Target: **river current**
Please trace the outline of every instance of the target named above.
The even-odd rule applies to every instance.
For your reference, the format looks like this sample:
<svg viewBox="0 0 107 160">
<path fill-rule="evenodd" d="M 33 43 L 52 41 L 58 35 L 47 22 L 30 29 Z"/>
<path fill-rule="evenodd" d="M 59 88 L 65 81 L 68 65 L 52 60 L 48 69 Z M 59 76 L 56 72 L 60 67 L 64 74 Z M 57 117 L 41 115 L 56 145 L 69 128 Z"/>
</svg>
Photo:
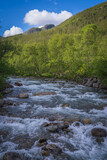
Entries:
<svg viewBox="0 0 107 160">
<path fill-rule="evenodd" d="M 0 160 L 2 160 L 3 155 L 7 152 L 16 152 L 20 154 L 23 160 L 86 160 L 107 160 L 107 137 L 104 138 L 104 142 L 98 143 L 95 138 L 91 134 L 91 130 L 96 127 L 102 128 L 107 131 L 107 97 L 102 90 L 99 90 L 81 85 L 77 84 L 74 82 L 62 80 L 45 79 L 27 78 L 17 78 L 11 77 L 7 80 L 15 87 L 6 90 L 11 90 L 11 92 L 5 95 L 4 99 L 6 103 L 3 108 L 0 109 Z M 51 153 L 46 157 L 41 154 L 43 146 L 38 146 L 38 141 L 43 137 L 47 137 L 47 144 L 54 144 L 60 148 L 65 155 L 55 155 Z M 57 124 L 65 122 L 69 125 L 67 129 L 63 130 L 59 130 L 54 132 L 47 130 L 47 127 L 43 127 L 44 123 L 50 124 L 55 123 Z M 29 94 L 29 98 L 19 98 L 18 96 L 23 93 Z M 39 95 L 35 95 L 35 93 L 54 93 L 56 94 Z M 14 82 L 18 82 L 22 84 L 22 86 L 16 86 Z M 91 123 L 85 123 L 83 119 L 88 119 Z"/>
</svg>

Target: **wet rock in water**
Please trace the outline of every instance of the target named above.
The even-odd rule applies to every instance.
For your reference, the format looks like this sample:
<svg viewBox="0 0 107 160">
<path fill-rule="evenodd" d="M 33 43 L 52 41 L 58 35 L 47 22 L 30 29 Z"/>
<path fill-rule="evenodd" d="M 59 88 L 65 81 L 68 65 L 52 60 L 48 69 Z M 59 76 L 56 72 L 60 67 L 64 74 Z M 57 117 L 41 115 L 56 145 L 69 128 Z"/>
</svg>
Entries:
<svg viewBox="0 0 107 160">
<path fill-rule="evenodd" d="M 4 87 L 9 88 L 13 88 L 13 87 L 10 83 L 6 83 L 6 86 Z"/>
<path fill-rule="evenodd" d="M 101 128 L 93 128 L 91 131 L 92 136 L 99 137 L 106 137 L 107 135 L 107 133 L 105 129 Z"/>
<path fill-rule="evenodd" d="M 20 136 L 16 136 L 14 140 L 15 143 L 18 144 L 18 149 L 30 149 L 33 145 L 36 139 L 37 138 L 30 138 L 28 134 L 27 134 Z"/>
<path fill-rule="evenodd" d="M 63 129 L 63 131 L 67 132 L 71 132 L 70 129 Z"/>
<path fill-rule="evenodd" d="M 51 116 L 47 119 L 49 119 L 49 121 L 55 121 L 57 119 L 53 116 Z"/>
<path fill-rule="evenodd" d="M 97 83 L 93 83 L 93 87 L 95 88 L 99 88 L 99 84 L 100 85 L 97 81 Z"/>
<path fill-rule="evenodd" d="M 43 151 L 41 152 L 42 156 L 49 156 L 50 154 L 50 152 L 48 151 Z"/>
<path fill-rule="evenodd" d="M 12 152 L 8 152 L 4 154 L 3 159 L 4 160 L 22 160 L 20 155 L 18 154 L 20 153 Z"/>
<path fill-rule="evenodd" d="M 67 143 L 66 142 L 66 147 L 72 152 L 76 151 L 77 150 L 74 146 L 73 144 Z"/>
<path fill-rule="evenodd" d="M 48 150 L 50 152 L 54 154 L 60 154 L 62 151 L 63 150 L 56 145 L 54 144 L 47 144 L 44 148 L 44 150 Z"/>
<path fill-rule="evenodd" d="M 8 94 L 12 92 L 12 90 L 7 89 L 3 91 L 3 94 Z"/>
<path fill-rule="evenodd" d="M 18 86 L 22 86 L 22 84 L 18 82 L 14 82 L 16 83 L 14 85 Z"/>
<path fill-rule="evenodd" d="M 45 122 L 40 126 L 40 128 L 47 127 L 49 125 L 47 124 L 49 123 Z"/>
<path fill-rule="evenodd" d="M 51 125 L 53 126 L 48 126 L 47 129 L 49 132 L 57 132 L 58 130 L 58 126 L 56 125 Z"/>
<path fill-rule="evenodd" d="M 83 124 L 91 124 L 91 120 L 89 119 L 84 119 L 82 120 Z"/>
<path fill-rule="evenodd" d="M 37 146 L 40 147 L 47 144 L 47 139 L 46 138 L 42 138 L 38 141 Z"/>
<path fill-rule="evenodd" d="M 35 93 L 34 96 L 41 96 L 52 95 L 56 95 L 56 92 L 41 92 L 39 93 Z"/>
<path fill-rule="evenodd" d="M 101 142 L 104 142 L 104 138 L 102 137 L 97 137 L 96 140 L 97 143 L 101 144 Z"/>
<path fill-rule="evenodd" d="M 3 99 L 0 99 L 0 107 L 4 107 L 3 106 L 5 102 Z"/>
<path fill-rule="evenodd" d="M 59 123 L 58 126 L 58 128 L 64 130 L 62 129 L 66 129 L 70 126 L 66 123 Z"/>
<path fill-rule="evenodd" d="M 11 101 L 8 101 L 4 103 L 7 105 L 11 105 L 15 104 Z"/>
<path fill-rule="evenodd" d="M 76 118 L 71 120 L 73 121 L 71 122 L 80 122 L 80 119 Z"/>
<path fill-rule="evenodd" d="M 67 103 L 66 103 L 62 105 L 63 108 L 68 107 L 71 105 Z"/>
<path fill-rule="evenodd" d="M 20 93 L 19 98 L 29 98 L 29 95 L 25 93 L 21 94 Z"/>
<path fill-rule="evenodd" d="M 0 131 L 0 135 L 4 141 L 4 139 L 6 139 L 9 134 L 9 132 L 5 131 Z"/>
<path fill-rule="evenodd" d="M 80 126 L 80 123 L 79 122 L 75 122 L 75 126 Z"/>
<path fill-rule="evenodd" d="M 67 154 L 62 152 L 60 155 L 53 156 L 55 157 L 55 160 L 75 160 L 73 159 L 75 158 L 71 159 L 71 156 L 67 155 Z"/>
</svg>

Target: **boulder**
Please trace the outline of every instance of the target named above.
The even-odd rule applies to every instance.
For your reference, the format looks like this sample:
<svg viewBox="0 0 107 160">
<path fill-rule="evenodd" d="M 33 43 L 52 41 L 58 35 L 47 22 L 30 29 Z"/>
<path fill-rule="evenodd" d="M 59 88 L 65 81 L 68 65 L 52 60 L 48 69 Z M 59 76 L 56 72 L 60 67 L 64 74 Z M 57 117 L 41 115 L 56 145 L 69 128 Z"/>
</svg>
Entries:
<svg viewBox="0 0 107 160">
<path fill-rule="evenodd" d="M 107 135 L 107 133 L 105 129 L 101 128 L 93 128 L 91 131 L 92 136 L 99 137 L 106 137 Z"/>
<path fill-rule="evenodd" d="M 56 95 L 56 92 L 41 92 L 39 93 L 35 93 L 34 96 L 41 96 L 52 95 Z"/>
<path fill-rule="evenodd" d="M 25 93 L 23 93 L 19 95 L 19 98 L 29 98 L 29 95 Z"/>
<path fill-rule="evenodd" d="M 8 152 L 4 154 L 3 159 L 4 160 L 22 160 L 19 154 L 20 153 L 12 152 Z"/>
<path fill-rule="evenodd" d="M 14 85 L 18 86 L 22 86 L 22 84 L 18 82 L 14 82 L 16 83 Z"/>
</svg>

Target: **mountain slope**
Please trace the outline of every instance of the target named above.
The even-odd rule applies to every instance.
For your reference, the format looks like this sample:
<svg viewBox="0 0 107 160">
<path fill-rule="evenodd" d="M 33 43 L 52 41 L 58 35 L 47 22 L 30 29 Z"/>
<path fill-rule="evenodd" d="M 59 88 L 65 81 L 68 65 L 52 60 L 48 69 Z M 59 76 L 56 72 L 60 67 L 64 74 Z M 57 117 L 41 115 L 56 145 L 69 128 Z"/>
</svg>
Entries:
<svg viewBox="0 0 107 160">
<path fill-rule="evenodd" d="M 37 42 L 40 41 L 47 39 L 48 39 L 53 35 L 56 33 L 70 33 L 74 34 L 80 31 L 85 25 L 92 24 L 96 24 L 99 28 L 101 30 L 102 34 L 107 34 L 107 2 L 104 2 L 104 3 L 97 5 L 82 12 L 75 15 L 64 22 L 58 26 L 55 27 L 51 29 L 46 31 L 42 31 L 41 33 L 34 33 L 30 35 L 18 35 L 8 38 L 15 42 L 19 40 L 22 42 L 20 43 L 31 43 L 37 41 Z"/>
</svg>

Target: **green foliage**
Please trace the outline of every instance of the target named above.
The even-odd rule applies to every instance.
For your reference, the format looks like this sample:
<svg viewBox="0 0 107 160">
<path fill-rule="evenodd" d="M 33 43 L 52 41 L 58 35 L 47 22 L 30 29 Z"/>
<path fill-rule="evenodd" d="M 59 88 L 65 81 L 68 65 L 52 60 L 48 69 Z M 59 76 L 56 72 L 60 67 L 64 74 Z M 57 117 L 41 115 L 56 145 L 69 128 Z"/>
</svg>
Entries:
<svg viewBox="0 0 107 160">
<path fill-rule="evenodd" d="M 41 31 L 41 32 L 28 35 L 19 35 L 7 38 L 8 41 L 4 40 L 2 41 L 3 45 L 1 45 L 0 54 L 1 59 L 0 62 L 1 63 L 0 68 L 1 66 L 0 72 L 6 72 L 13 74 L 27 76 L 31 75 L 32 76 L 37 76 L 54 77 L 72 79 L 76 80 L 85 77 L 97 77 L 101 79 L 103 83 L 107 84 L 106 83 L 107 72 L 106 67 L 107 61 L 106 46 L 107 42 L 106 29 L 106 17 L 107 12 L 105 12 L 107 6 L 107 2 L 105 2 L 78 14 L 72 17 L 60 25 L 51 29 L 47 31 Z"/>
</svg>

